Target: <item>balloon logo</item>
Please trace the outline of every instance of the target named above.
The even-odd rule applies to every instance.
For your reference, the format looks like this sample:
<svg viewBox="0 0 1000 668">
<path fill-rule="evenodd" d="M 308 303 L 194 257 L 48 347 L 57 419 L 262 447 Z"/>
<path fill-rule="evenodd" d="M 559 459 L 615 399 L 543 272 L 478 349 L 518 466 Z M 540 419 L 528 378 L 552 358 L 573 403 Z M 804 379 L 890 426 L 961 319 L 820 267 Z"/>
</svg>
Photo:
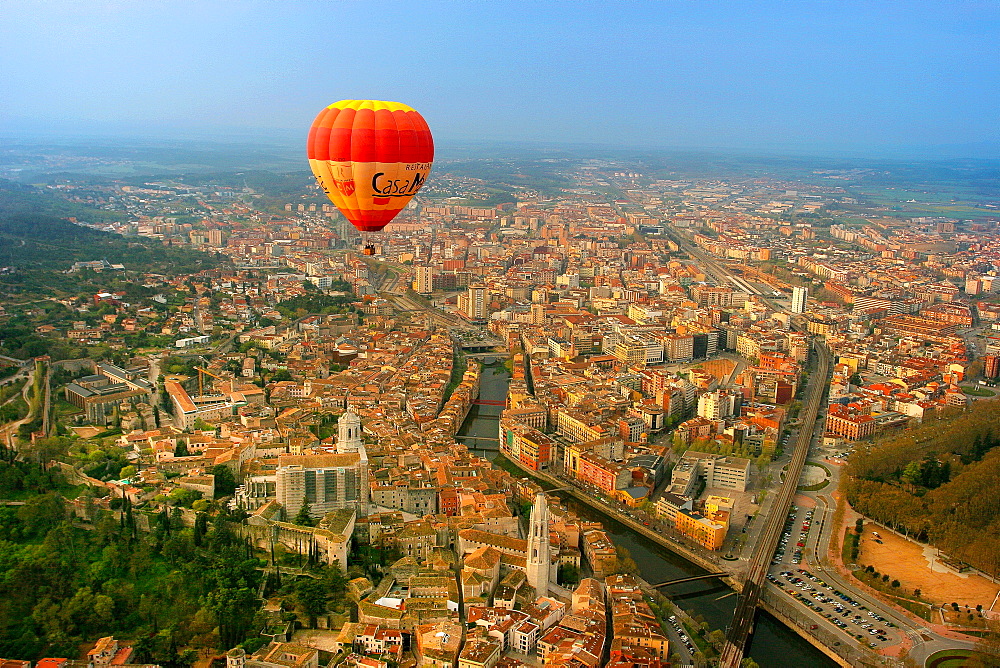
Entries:
<svg viewBox="0 0 1000 668">
<path fill-rule="evenodd" d="M 358 230 L 364 232 L 379 232 L 404 208 L 426 182 L 432 166 L 434 149 L 430 130 L 421 115 L 409 106 L 400 103 L 371 100 L 342 100 L 323 109 L 314 120 L 308 136 L 307 153 L 311 168 L 318 182 L 331 201 Z"/>
</svg>

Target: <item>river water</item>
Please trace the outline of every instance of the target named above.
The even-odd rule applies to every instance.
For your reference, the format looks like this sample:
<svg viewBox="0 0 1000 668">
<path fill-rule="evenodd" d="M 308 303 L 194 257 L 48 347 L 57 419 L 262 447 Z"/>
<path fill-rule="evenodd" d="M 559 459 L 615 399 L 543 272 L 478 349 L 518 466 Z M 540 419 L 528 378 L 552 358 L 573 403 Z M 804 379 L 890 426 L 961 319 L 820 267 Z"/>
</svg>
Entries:
<svg viewBox="0 0 1000 668">
<path fill-rule="evenodd" d="M 564 503 L 581 517 L 601 522 L 615 544 L 625 547 L 639 566 L 643 578 L 651 584 L 704 573 L 703 569 L 641 536 L 615 520 L 566 496 Z M 748 654 L 763 668 L 807 668 L 832 666 L 836 664 L 770 615 L 760 610 Z M 697 615 L 702 615 L 712 628 L 725 629 L 730 622 L 737 599 L 735 592 L 727 586 L 711 579 L 666 587 L 664 592 L 676 605 Z M 479 436 L 494 439 L 498 437 L 498 418 L 503 406 L 478 406 L 473 406 L 458 435 Z M 509 375 L 504 368 L 486 367 L 482 372 L 480 398 L 486 400 L 502 400 L 506 398 Z M 466 441 L 467 446 L 476 452 L 476 445 L 488 446 L 491 450 L 477 451 L 492 460 L 496 455 L 497 441 Z"/>
</svg>

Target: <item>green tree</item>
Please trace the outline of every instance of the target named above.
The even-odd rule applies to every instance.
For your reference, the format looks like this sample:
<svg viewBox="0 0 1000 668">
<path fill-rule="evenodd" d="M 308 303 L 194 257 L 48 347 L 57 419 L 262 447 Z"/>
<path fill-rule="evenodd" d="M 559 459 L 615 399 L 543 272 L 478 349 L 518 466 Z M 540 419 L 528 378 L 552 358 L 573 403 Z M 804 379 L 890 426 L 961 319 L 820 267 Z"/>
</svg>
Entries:
<svg viewBox="0 0 1000 668">
<path fill-rule="evenodd" d="M 196 548 L 202 546 L 208 525 L 207 520 L 207 515 L 203 512 L 198 512 L 196 516 L 193 531 L 193 543 Z"/>
<path fill-rule="evenodd" d="M 62 496 L 51 492 L 30 498 L 17 510 L 17 517 L 37 535 L 42 535 L 61 522 L 66 518 L 66 509 Z"/>
<path fill-rule="evenodd" d="M 209 473 L 213 475 L 215 479 L 215 498 L 232 495 L 237 487 L 237 482 L 231 469 L 224 464 L 218 464 L 209 469 Z"/>
<path fill-rule="evenodd" d="M 302 526 L 314 526 L 314 522 L 310 514 L 310 505 L 305 502 L 293 519 L 292 523 Z"/>
<path fill-rule="evenodd" d="M 303 611 L 309 619 L 310 626 L 315 626 L 316 618 L 326 612 L 327 604 L 327 589 L 322 581 L 310 578 L 303 578 L 296 585 L 296 599 Z"/>
<path fill-rule="evenodd" d="M 572 564 L 560 564 L 558 572 L 558 582 L 561 584 L 567 584 L 574 585 L 578 583 L 580 578 L 579 569 Z"/>
</svg>

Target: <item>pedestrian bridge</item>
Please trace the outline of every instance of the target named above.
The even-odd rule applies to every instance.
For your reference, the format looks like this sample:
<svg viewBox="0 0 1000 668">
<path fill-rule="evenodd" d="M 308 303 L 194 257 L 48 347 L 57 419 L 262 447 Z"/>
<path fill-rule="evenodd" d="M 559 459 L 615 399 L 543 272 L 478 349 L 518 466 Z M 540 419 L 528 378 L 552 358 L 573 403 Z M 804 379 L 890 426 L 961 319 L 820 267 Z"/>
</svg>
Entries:
<svg viewBox="0 0 1000 668">
<path fill-rule="evenodd" d="M 706 579 L 719 578 L 729 575 L 727 572 L 717 572 L 694 576 L 693 576 L 671 580 L 651 585 L 656 588 L 676 584 L 695 581 Z"/>
</svg>

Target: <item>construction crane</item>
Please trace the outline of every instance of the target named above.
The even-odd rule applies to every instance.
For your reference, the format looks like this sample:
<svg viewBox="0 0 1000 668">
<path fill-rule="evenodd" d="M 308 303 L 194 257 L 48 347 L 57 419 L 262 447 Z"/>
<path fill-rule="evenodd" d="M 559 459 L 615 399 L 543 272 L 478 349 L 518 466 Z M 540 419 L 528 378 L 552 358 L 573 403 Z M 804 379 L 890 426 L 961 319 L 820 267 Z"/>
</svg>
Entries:
<svg viewBox="0 0 1000 668">
<path fill-rule="evenodd" d="M 216 379 L 221 380 L 225 380 L 225 379 L 208 370 L 201 367 L 194 367 L 198 372 L 199 392 L 198 396 L 200 397 L 204 396 L 203 389 L 203 379 L 204 375 L 208 375 Z"/>
</svg>

